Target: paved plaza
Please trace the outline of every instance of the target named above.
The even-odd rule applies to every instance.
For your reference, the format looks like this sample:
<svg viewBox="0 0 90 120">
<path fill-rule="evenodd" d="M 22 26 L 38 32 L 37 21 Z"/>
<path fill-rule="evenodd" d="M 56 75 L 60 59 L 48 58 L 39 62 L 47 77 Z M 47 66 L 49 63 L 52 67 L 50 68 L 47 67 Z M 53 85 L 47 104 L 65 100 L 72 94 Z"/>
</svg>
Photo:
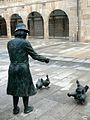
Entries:
<svg viewBox="0 0 90 120">
<path fill-rule="evenodd" d="M 13 107 L 12 106 L 12 97 L 7 95 L 6 92 L 7 81 L 8 75 L 9 59 L 6 46 L 8 41 L 9 40 L 0 40 L 0 120 L 90 120 L 90 88 L 87 93 L 87 97 L 85 105 L 79 105 L 75 102 L 73 98 L 69 98 L 67 95 L 68 92 L 72 92 L 75 90 L 76 86 L 76 80 L 79 80 L 82 85 L 86 85 L 86 84 L 90 86 L 90 43 L 69 42 L 68 40 L 53 39 L 47 40 L 40 39 L 36 40 L 32 40 L 30 41 L 33 47 L 37 53 L 45 56 L 49 58 L 50 58 L 50 62 L 48 64 L 44 63 L 34 60 L 30 57 L 30 68 L 32 75 L 34 83 L 35 85 L 39 78 L 41 78 L 45 79 L 47 73 L 51 81 L 50 88 L 45 89 L 44 87 L 42 90 L 38 90 L 36 95 L 31 97 L 30 96 L 30 100 L 29 104 L 34 106 L 34 111 L 28 114 L 24 114 L 23 111 L 23 105 L 21 97 L 19 103 L 20 109 L 20 113 L 17 115 L 13 115 L 12 112 Z"/>
</svg>

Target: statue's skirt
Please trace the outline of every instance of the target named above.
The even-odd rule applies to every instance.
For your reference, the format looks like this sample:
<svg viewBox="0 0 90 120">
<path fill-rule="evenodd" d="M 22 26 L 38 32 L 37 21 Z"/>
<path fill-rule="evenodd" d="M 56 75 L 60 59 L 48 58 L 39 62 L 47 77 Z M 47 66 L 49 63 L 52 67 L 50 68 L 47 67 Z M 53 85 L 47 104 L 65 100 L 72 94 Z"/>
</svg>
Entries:
<svg viewBox="0 0 90 120">
<path fill-rule="evenodd" d="M 14 64 L 16 63 L 11 63 L 9 67 L 8 74 L 8 79 L 7 90 L 7 94 L 15 96 L 23 97 L 24 96 L 31 96 L 36 94 L 36 90 L 33 83 L 32 78 L 29 67 L 29 64 L 27 63 L 20 63 Z"/>
</svg>

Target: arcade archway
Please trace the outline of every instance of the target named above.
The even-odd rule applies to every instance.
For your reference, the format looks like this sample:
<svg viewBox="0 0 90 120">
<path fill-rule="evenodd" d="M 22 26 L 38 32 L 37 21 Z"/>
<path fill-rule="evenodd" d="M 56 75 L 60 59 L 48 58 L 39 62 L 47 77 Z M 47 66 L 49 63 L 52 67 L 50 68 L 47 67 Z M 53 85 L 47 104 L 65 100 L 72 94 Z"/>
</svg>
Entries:
<svg viewBox="0 0 90 120">
<path fill-rule="evenodd" d="M 49 37 L 52 38 L 64 37 L 68 37 L 69 35 L 69 20 L 67 15 L 64 11 L 60 10 L 56 10 L 52 11 L 49 17 Z"/>
<path fill-rule="evenodd" d="M 30 31 L 29 36 L 33 38 L 43 38 L 44 36 L 44 26 L 43 19 L 40 13 L 36 12 L 33 12 L 28 15 L 28 19 L 27 24 L 28 24 L 28 28 Z"/>
<path fill-rule="evenodd" d="M 14 31 L 16 27 L 16 24 L 22 22 L 23 22 L 21 17 L 17 14 L 13 14 L 11 17 L 10 23 L 11 27 L 11 36 L 15 35 L 14 34 Z"/>
<path fill-rule="evenodd" d="M 0 37 L 7 37 L 7 31 L 6 22 L 4 18 L 0 16 Z"/>
</svg>

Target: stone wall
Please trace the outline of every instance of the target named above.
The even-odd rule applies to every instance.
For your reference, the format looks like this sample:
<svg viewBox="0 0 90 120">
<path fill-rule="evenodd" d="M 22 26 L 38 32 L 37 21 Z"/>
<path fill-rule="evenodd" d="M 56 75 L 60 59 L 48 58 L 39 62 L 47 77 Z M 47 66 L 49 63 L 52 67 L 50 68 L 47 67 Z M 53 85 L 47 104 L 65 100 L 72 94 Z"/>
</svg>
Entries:
<svg viewBox="0 0 90 120">
<path fill-rule="evenodd" d="M 14 14 L 19 14 L 22 18 L 24 23 L 27 25 L 27 17 L 31 12 L 35 11 L 39 12 L 42 16 L 44 21 L 44 39 L 48 39 L 49 37 L 48 22 L 49 16 L 51 12 L 57 9 L 59 9 L 63 11 L 67 14 L 69 21 L 69 40 L 72 41 L 77 41 L 77 38 L 80 41 L 90 42 L 90 0 L 79 0 L 79 18 L 78 20 L 77 7 L 77 0 L 42 0 L 34 0 L 32 1 L 28 0 L 22 1 L 24 0 L 5 0 L 3 5 L 1 2 L 0 7 L 0 16 L 4 17 L 6 21 L 7 27 L 8 38 L 9 37 L 11 37 L 10 27 L 10 23 L 11 15 Z"/>
<path fill-rule="evenodd" d="M 81 41 L 90 42 L 90 0 L 81 0 L 80 6 L 81 4 L 80 15 L 81 24 L 80 29 L 80 37 Z"/>
</svg>

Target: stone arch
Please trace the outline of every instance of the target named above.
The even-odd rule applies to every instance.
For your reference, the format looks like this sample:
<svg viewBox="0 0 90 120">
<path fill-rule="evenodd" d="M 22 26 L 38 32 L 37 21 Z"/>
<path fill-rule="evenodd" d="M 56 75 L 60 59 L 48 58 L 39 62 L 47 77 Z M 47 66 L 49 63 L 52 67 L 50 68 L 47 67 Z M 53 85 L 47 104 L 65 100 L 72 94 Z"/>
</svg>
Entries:
<svg viewBox="0 0 90 120">
<path fill-rule="evenodd" d="M 31 12 L 28 16 L 27 22 L 28 28 L 30 31 L 29 36 L 33 38 L 44 38 L 44 22 L 42 17 L 40 13 L 35 11 L 36 12 Z"/>
<path fill-rule="evenodd" d="M 50 13 L 49 18 L 49 25 L 48 23 L 49 29 L 49 37 L 52 38 L 65 37 L 69 37 L 69 20 L 67 15 L 64 11 L 59 9 L 56 9 Z"/>
<path fill-rule="evenodd" d="M 12 14 L 14 15 L 11 15 L 10 23 L 11 31 L 11 36 L 13 36 L 15 28 L 16 28 L 16 24 L 22 22 L 23 22 L 22 18 L 20 18 L 22 17 L 17 14 Z"/>
<path fill-rule="evenodd" d="M 0 37 L 6 37 L 7 35 L 7 27 L 5 17 L 4 19 L 1 15 L 0 17 Z"/>
</svg>

